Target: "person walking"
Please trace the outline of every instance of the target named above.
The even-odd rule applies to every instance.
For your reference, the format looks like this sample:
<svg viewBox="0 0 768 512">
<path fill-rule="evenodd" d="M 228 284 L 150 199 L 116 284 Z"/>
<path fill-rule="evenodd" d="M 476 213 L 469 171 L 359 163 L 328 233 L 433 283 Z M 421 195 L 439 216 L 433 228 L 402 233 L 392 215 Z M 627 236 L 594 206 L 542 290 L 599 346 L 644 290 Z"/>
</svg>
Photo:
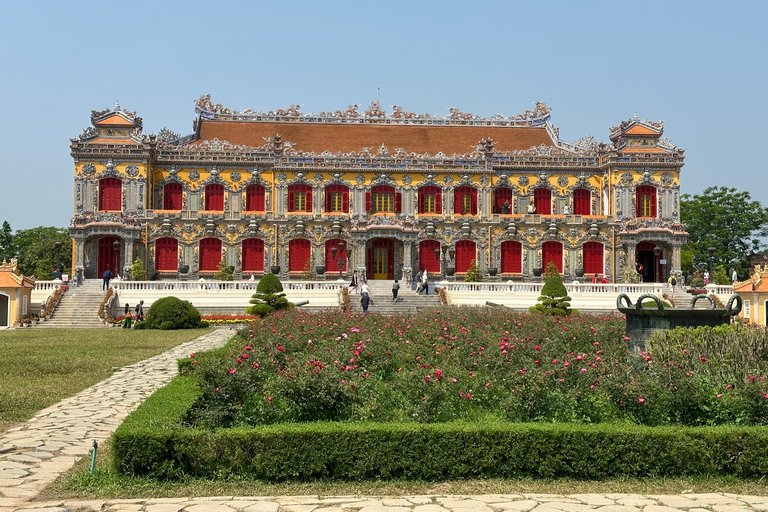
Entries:
<svg viewBox="0 0 768 512">
<path fill-rule="evenodd" d="M 392 287 L 393 301 L 394 303 L 395 301 L 396 303 L 398 294 L 400 287 L 398 280 L 395 280 Z"/>
<path fill-rule="evenodd" d="M 126 303 L 125 306 L 124 311 L 124 315 L 126 315 L 127 316 L 130 310 L 130 307 L 128 303 Z"/>
<path fill-rule="evenodd" d="M 132 327 L 132 321 L 133 319 L 131 315 L 130 309 L 128 309 L 123 322 L 122 328 L 127 329 L 131 329 Z M 128 306 L 126 303 L 126 307 L 128 308 Z"/>
<path fill-rule="evenodd" d="M 358 284 L 356 271 L 354 271 L 349 286 L 349 293 L 353 295 L 353 292 L 357 291 Z"/>
<path fill-rule="evenodd" d="M 144 319 L 143 306 L 144 302 L 142 299 L 136 307 L 136 322 L 143 321 Z"/>
<path fill-rule="evenodd" d="M 429 295 L 429 288 L 428 275 L 426 269 L 425 271 L 422 280 L 422 290 L 424 294 Z"/>
<path fill-rule="evenodd" d="M 703 282 L 704 286 L 707 286 L 709 284 L 710 276 L 708 271 L 705 271 L 703 275 Z"/>
<path fill-rule="evenodd" d="M 368 293 L 362 293 L 361 301 L 361 305 L 363 310 L 363 315 L 367 314 L 368 309 L 369 305 L 371 302 L 370 297 Z"/>
<path fill-rule="evenodd" d="M 370 289 L 367 283 L 367 281 L 363 281 L 363 283 L 360 288 L 361 294 L 370 296 Z"/>
<path fill-rule="evenodd" d="M 731 281 L 732 279 L 732 284 L 734 284 L 738 281 L 738 277 L 737 272 L 735 269 L 732 269 L 732 274 Z"/>
<path fill-rule="evenodd" d="M 103 280 L 103 291 L 109 288 L 109 281 L 112 279 L 113 275 L 109 268 L 108 268 L 103 272 L 102 276 Z"/>
</svg>

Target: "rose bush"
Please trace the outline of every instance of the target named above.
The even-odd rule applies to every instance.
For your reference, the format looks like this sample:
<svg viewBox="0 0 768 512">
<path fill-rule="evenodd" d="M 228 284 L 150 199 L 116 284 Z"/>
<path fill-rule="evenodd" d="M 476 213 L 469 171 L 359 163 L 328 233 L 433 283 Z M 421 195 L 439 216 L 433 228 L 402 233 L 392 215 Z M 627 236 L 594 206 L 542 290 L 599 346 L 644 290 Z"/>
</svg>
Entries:
<svg viewBox="0 0 768 512">
<path fill-rule="evenodd" d="M 244 329 L 221 351 L 194 355 L 184 365 L 196 379 L 202 396 L 188 414 L 188 424 L 212 428 L 321 420 L 441 422 L 461 419 L 475 421 L 498 418 L 516 422 L 534 421 L 595 423 L 602 422 L 631 422 L 649 425 L 768 424 L 768 389 L 765 365 L 755 361 L 768 356 L 756 348 L 768 346 L 766 331 L 752 330 L 751 352 L 740 351 L 738 361 L 726 361 L 721 352 L 696 349 L 701 333 L 658 338 L 648 353 L 628 354 L 623 317 L 615 315 L 549 316 L 516 313 L 500 309 L 444 307 L 409 316 L 388 317 L 337 312 L 313 314 L 295 310 L 273 314 Z M 721 372 L 721 364 L 740 365 L 738 382 L 730 372 Z M 734 327 L 727 335 L 739 340 L 742 331 Z M 717 333 L 709 335 L 707 346 L 716 346 Z"/>
</svg>

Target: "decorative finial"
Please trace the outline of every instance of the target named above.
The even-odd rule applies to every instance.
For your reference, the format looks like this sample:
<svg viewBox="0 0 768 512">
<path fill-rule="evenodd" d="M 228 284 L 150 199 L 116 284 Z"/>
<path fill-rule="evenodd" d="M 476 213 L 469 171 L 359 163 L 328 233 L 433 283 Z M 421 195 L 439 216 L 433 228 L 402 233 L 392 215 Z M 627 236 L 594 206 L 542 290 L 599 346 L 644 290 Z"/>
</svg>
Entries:
<svg viewBox="0 0 768 512">
<path fill-rule="evenodd" d="M 637 121 L 638 119 L 637 114 L 635 111 L 633 118 L 633 120 Z"/>
<path fill-rule="evenodd" d="M 117 112 L 122 110 L 120 106 L 119 101 L 116 101 L 116 103 L 115 107 L 113 111 Z"/>
</svg>

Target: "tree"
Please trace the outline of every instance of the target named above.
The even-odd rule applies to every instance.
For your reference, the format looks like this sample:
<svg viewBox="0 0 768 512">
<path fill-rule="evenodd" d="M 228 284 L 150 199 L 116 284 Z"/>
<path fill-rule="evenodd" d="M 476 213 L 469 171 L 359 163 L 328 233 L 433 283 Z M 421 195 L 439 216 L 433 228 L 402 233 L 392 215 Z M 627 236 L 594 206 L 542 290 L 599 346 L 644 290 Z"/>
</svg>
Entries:
<svg viewBox="0 0 768 512">
<path fill-rule="evenodd" d="M 478 282 L 482 281 L 482 272 L 478 268 L 474 259 L 471 262 L 470 266 L 465 275 L 464 280 L 466 282 Z"/>
<path fill-rule="evenodd" d="M 4 260 L 9 261 L 17 256 L 17 249 L 14 243 L 13 236 L 10 224 L 6 221 L 3 221 L 2 228 L 0 228 L 0 261 Z"/>
<path fill-rule="evenodd" d="M 138 256 L 132 264 L 131 268 L 130 275 L 132 279 L 138 281 L 142 281 L 146 280 L 147 273 L 146 272 L 142 261 Z"/>
<path fill-rule="evenodd" d="M 292 307 L 285 296 L 282 285 L 278 278 L 273 274 L 269 273 L 264 275 L 260 280 L 257 286 L 257 291 L 249 302 L 254 305 L 246 308 L 246 313 L 255 315 L 264 316 L 272 312 L 287 309 Z"/>
<path fill-rule="evenodd" d="M 41 226 L 29 229 L 17 231 L 13 237 L 13 243 L 17 248 L 19 271 L 25 275 L 33 276 L 39 279 L 47 280 L 52 278 L 52 271 L 60 263 L 62 267 L 60 270 L 65 274 L 71 274 L 72 243 L 66 228 L 46 227 Z M 54 246 L 57 241 L 62 243 L 61 252 L 57 254 Z"/>
<path fill-rule="evenodd" d="M 219 263 L 218 267 L 218 271 L 215 273 L 214 278 L 223 281 L 233 281 L 233 267 L 229 266 L 223 258 Z"/>
<path fill-rule="evenodd" d="M 536 312 L 551 315 L 567 315 L 571 313 L 570 304 L 571 298 L 567 295 L 567 291 L 562 282 L 562 279 L 554 263 L 550 261 L 547 265 L 545 272 L 545 283 L 542 288 L 541 295 L 537 300 L 539 303 L 529 308 L 529 312 Z"/>
<path fill-rule="evenodd" d="M 681 218 L 689 234 L 689 240 L 684 250 L 690 252 L 692 259 L 692 267 L 709 266 L 709 258 L 707 250 L 711 246 L 715 249 L 713 255 L 714 263 L 736 268 L 742 275 L 747 267 L 747 257 L 749 253 L 758 251 L 761 245 L 759 240 L 760 230 L 768 221 L 768 209 L 762 207 L 760 203 L 752 199 L 750 193 L 732 188 L 714 186 L 706 189 L 702 194 L 691 196 L 685 193 L 681 199 Z"/>
</svg>

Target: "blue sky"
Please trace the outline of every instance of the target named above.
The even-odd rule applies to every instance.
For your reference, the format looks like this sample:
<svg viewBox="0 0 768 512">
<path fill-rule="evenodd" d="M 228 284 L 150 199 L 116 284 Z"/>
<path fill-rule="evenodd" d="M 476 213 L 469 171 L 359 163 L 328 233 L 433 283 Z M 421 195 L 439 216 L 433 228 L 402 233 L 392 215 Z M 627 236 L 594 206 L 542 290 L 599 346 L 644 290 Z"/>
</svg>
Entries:
<svg viewBox="0 0 768 512">
<path fill-rule="evenodd" d="M 714 184 L 745 189 L 768 207 L 767 166 L 763 152 L 768 114 L 766 50 L 768 2 L 641 1 L 433 1 L 341 2 L 291 1 L 81 2 L 0 0 L 0 92 L 4 100 L 0 132 L 0 221 L 8 220 L 14 230 L 46 225 L 66 227 L 72 214 L 73 170 L 68 141 L 89 125 L 90 111 L 114 107 L 115 101 L 143 117 L 145 133 L 165 127 L 185 135 L 191 132 L 194 99 L 211 92 L 213 100 L 233 109 L 277 110 L 298 102 L 304 111 L 336 111 L 352 103 L 367 106 L 381 87 L 381 103 L 389 111 L 392 103 L 418 113 L 446 114 L 451 106 L 477 115 L 518 114 L 542 100 L 552 109 L 552 123 L 560 129 L 560 138 L 570 142 L 589 134 L 607 142 L 609 127 L 632 117 L 665 121 L 665 135 L 686 151 L 682 191 L 695 194 Z"/>
</svg>

